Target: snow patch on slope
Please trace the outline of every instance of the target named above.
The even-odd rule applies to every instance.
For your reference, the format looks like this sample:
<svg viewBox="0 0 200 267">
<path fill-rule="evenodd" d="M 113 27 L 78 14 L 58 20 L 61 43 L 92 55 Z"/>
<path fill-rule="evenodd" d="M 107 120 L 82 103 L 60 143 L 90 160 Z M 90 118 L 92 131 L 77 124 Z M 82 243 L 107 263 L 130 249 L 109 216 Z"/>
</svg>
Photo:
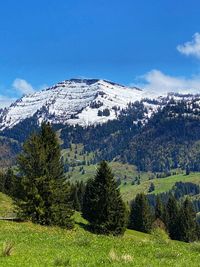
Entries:
<svg viewBox="0 0 200 267">
<path fill-rule="evenodd" d="M 42 91 L 27 95 L 23 97 L 14 103 L 8 108 L 4 109 L 0 116 L 0 129 L 10 128 L 22 121 L 35 115 L 37 115 L 39 124 L 42 120 L 46 120 L 52 123 L 73 124 L 71 125 L 78 124 L 84 126 L 91 125 L 89 124 L 103 123 L 109 120 L 115 119 L 117 117 L 118 113 L 116 109 L 123 109 L 127 107 L 128 103 L 138 101 L 145 97 L 145 92 L 142 91 L 135 88 L 126 87 L 118 84 L 103 80 L 93 79 L 70 79 L 62 82 Z M 110 113 L 109 116 L 98 116 L 98 110 L 102 111 L 108 109 Z"/>
</svg>

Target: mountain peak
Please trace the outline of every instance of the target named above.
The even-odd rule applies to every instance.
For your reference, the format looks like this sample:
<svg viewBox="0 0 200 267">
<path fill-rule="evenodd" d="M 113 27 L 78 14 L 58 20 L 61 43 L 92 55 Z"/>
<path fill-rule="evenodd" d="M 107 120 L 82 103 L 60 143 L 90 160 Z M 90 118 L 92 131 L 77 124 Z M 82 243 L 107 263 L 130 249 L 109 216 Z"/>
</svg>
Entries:
<svg viewBox="0 0 200 267">
<path fill-rule="evenodd" d="M 101 79 L 76 79 L 74 78 L 60 82 L 51 87 L 38 92 L 36 92 L 30 95 L 26 95 L 12 104 L 10 107 L 0 112 L 0 130 L 7 128 L 11 128 L 15 125 L 24 120 L 33 116 L 37 116 L 39 124 L 42 120 L 46 120 L 52 123 L 72 124 L 73 125 L 78 124 L 83 126 L 100 123 L 117 118 L 120 109 L 126 108 L 130 102 L 134 102 L 143 98 L 144 92 L 139 90 L 136 88 L 132 88 L 109 81 Z M 106 116 L 102 115 L 104 110 L 107 110 Z"/>
</svg>

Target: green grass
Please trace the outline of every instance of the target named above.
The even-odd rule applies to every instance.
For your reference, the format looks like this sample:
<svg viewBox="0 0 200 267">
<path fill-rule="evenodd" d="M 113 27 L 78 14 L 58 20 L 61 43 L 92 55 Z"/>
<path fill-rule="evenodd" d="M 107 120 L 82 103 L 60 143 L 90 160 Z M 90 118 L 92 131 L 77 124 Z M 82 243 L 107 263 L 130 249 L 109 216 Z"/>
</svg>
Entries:
<svg viewBox="0 0 200 267">
<path fill-rule="evenodd" d="M 5 217 L 10 215 L 13 211 L 13 203 L 11 199 L 11 198 L 4 194 L 0 192 L 0 217 Z"/>
<path fill-rule="evenodd" d="M 120 188 L 121 190 L 122 195 L 124 199 L 125 200 L 129 201 L 134 198 L 137 194 L 142 192 L 147 193 L 151 182 L 153 182 L 155 186 L 155 190 L 151 193 L 156 194 L 158 194 L 164 192 L 166 192 L 173 188 L 176 182 L 181 182 L 179 181 L 186 182 L 191 182 L 196 184 L 200 184 L 200 173 L 191 173 L 190 175 L 180 174 L 171 176 L 164 178 L 155 179 L 151 180 L 146 180 L 142 181 L 140 185 L 132 185 L 128 183 Z"/>
<path fill-rule="evenodd" d="M 70 169 L 66 176 L 72 181 L 86 181 L 90 178 L 94 177 L 95 173 L 96 173 L 97 165 L 88 164 L 94 157 L 94 153 L 88 153 L 84 154 L 82 153 L 84 148 L 83 144 L 71 144 L 71 148 L 65 149 L 62 150 L 62 155 L 64 159 L 68 161 L 72 167 L 70 167 Z M 110 167 L 111 167 L 116 179 L 120 178 L 122 182 L 122 184 L 126 183 L 130 183 L 135 180 L 136 176 L 140 175 L 137 171 L 135 166 L 129 164 L 125 164 L 118 162 L 114 162 L 114 161 L 109 163 Z M 143 172 L 145 173 L 140 173 L 141 179 L 143 181 L 148 179 L 151 175 L 151 173 L 147 173 Z M 80 169 L 82 166 L 84 170 L 84 175 Z M 84 165 L 81 164 L 84 160 L 86 164 Z"/>
<path fill-rule="evenodd" d="M 159 242 L 158 238 L 156 239 L 149 235 L 131 230 L 127 230 L 124 237 L 118 237 L 95 235 L 85 230 L 79 226 L 80 222 L 85 223 L 82 218 L 76 216 L 77 223 L 75 229 L 70 231 L 54 227 L 46 227 L 33 224 L 28 222 L 24 223 L 19 223 L 0 221 L 0 253 L 6 242 L 14 244 L 13 254 L 7 257 L 0 255 L 0 266 L 5 267 L 30 267 L 71 266 L 75 267 L 122 266 L 161 266 L 165 267 L 170 266 L 199 266 L 200 258 L 200 244 L 188 244 L 174 241 L 164 242 Z"/>
</svg>

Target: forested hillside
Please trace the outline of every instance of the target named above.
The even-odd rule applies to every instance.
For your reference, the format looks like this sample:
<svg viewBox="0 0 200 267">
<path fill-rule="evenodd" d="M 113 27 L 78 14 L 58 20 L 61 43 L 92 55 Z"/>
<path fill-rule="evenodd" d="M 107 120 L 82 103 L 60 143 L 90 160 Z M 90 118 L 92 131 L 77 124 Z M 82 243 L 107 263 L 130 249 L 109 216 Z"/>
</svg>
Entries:
<svg viewBox="0 0 200 267">
<path fill-rule="evenodd" d="M 83 148 L 82 154 L 94 153 L 90 163 L 94 164 L 104 159 L 110 161 L 115 160 L 135 165 L 139 171 L 146 171 L 168 173 L 172 170 L 178 168 L 185 170 L 196 171 L 200 171 L 199 157 L 200 159 L 200 111 L 197 99 L 190 101 L 176 101 L 171 99 L 166 106 L 162 107 L 147 120 L 147 109 L 143 101 L 130 104 L 127 109 L 121 110 L 117 119 L 109 121 L 106 123 L 83 127 L 79 125 L 74 126 L 58 124 L 52 126 L 58 133 L 63 149 L 69 148 L 73 144 L 82 144 Z M 8 145 L 13 159 L 20 148 L 16 147 L 13 150 L 13 143 L 9 140 L 16 140 L 15 144 L 23 143 L 32 132 L 37 132 L 39 128 L 36 118 L 32 117 L 25 120 L 10 129 L 4 130 L 0 135 L 9 139 Z M 157 104 L 152 101 L 148 103 L 152 105 Z"/>
</svg>

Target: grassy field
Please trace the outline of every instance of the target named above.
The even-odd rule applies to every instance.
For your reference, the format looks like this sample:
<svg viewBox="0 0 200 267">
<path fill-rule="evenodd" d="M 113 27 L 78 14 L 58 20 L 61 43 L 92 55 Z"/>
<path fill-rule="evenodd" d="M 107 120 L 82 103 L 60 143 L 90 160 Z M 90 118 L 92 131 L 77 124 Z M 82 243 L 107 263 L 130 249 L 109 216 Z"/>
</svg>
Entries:
<svg viewBox="0 0 200 267">
<path fill-rule="evenodd" d="M 85 223 L 82 218 L 76 216 L 76 225 L 74 230 L 69 231 L 53 227 L 46 227 L 32 224 L 28 222 L 24 223 L 4 222 L 0 221 L 0 253 L 2 254 L 3 248 L 10 243 L 14 244 L 11 256 L 0 256 L 0 266 L 5 267 L 39 267 L 62 266 L 84 267 L 113 266 L 161 266 L 165 267 L 170 266 L 193 266 L 195 267 L 200 266 L 200 244 L 196 243 L 192 244 L 188 244 L 174 241 L 169 241 L 160 235 L 149 235 L 130 230 L 125 233 L 124 237 L 116 237 L 95 235 L 85 230 L 80 224 L 84 225 Z"/>
<path fill-rule="evenodd" d="M 192 173 L 189 175 L 181 174 L 170 176 L 169 177 L 142 181 L 140 185 L 132 185 L 129 183 L 120 187 L 122 195 L 124 199 L 125 200 L 129 201 L 135 197 L 137 193 L 142 193 L 140 192 L 148 193 L 149 187 L 152 182 L 155 186 L 155 190 L 151 193 L 156 194 L 168 191 L 174 186 L 176 182 L 181 182 L 179 181 L 186 182 L 191 182 L 196 184 L 200 184 L 200 173 Z"/>
<path fill-rule="evenodd" d="M 94 158 L 94 154 L 92 153 L 83 154 L 83 145 L 81 144 L 71 144 L 71 148 L 65 149 L 62 150 L 62 154 L 63 158 L 69 162 L 73 167 L 70 167 L 69 172 L 68 174 L 67 172 L 67 177 L 72 181 L 86 181 L 90 178 L 94 177 L 95 173 L 96 173 L 97 165 L 87 164 Z M 123 164 L 119 162 L 110 162 L 110 166 L 116 178 L 121 180 L 122 184 L 130 183 L 134 181 L 137 176 L 140 175 L 141 181 L 144 181 L 148 179 L 151 175 L 151 173 L 141 173 L 139 174 L 136 169 L 135 166 L 128 164 Z M 84 165 L 81 164 L 84 160 L 86 164 Z M 83 167 L 84 173 L 82 170 Z"/>
<path fill-rule="evenodd" d="M 175 183 L 180 181 L 185 182 L 191 182 L 196 184 L 200 184 L 200 173 L 192 173 L 187 176 L 179 171 L 181 170 L 176 170 L 179 174 L 164 178 L 155 179 L 151 180 L 153 174 L 149 172 L 138 172 L 135 166 L 129 164 L 125 164 L 118 162 L 113 161 L 109 163 L 109 167 L 110 166 L 115 176 L 116 180 L 120 179 L 121 183 L 120 190 L 125 201 L 130 201 L 135 197 L 137 193 L 143 192 L 148 193 L 151 182 L 153 182 L 155 186 L 155 190 L 151 193 L 156 194 L 168 191 L 175 185 Z M 92 178 L 95 176 L 97 165 L 87 164 L 94 157 L 93 153 L 83 154 L 83 144 L 72 144 L 71 148 L 62 150 L 62 154 L 65 160 L 68 159 L 70 164 L 74 164 L 74 167 L 70 167 L 70 171 L 66 174 L 70 181 L 74 182 L 77 181 L 86 181 L 90 178 Z M 79 165 L 83 160 L 87 163 L 84 165 Z M 140 183 L 137 182 L 138 177 L 140 177 Z M 84 168 L 84 172 L 82 171 Z"/>
</svg>

